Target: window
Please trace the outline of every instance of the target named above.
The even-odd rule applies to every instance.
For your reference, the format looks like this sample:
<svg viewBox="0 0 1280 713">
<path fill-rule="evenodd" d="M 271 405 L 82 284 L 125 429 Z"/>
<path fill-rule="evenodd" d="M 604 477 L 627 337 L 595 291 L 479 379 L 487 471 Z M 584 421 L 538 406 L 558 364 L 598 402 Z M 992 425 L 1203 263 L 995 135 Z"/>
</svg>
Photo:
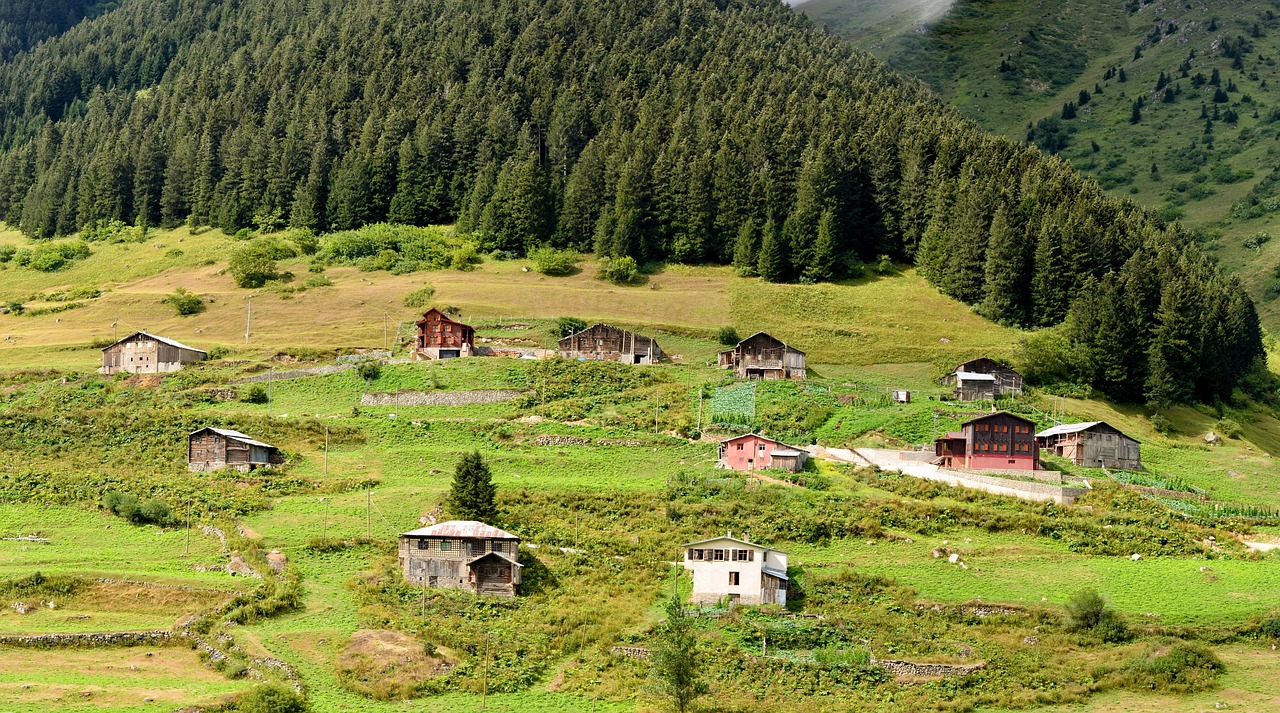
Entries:
<svg viewBox="0 0 1280 713">
<path fill-rule="evenodd" d="M 452 549 L 452 545 L 451 541 L 445 540 L 440 540 L 440 551 L 449 551 Z"/>
<path fill-rule="evenodd" d="M 425 539 L 417 539 L 417 546 L 419 550 L 429 550 L 429 540 Z"/>
<path fill-rule="evenodd" d="M 736 586 L 740 584 L 740 572 L 729 572 L 729 586 Z"/>
<path fill-rule="evenodd" d="M 766 449 L 766 445 L 764 444 L 760 444 L 759 443 L 758 448 L 761 453 L 764 453 Z"/>
<path fill-rule="evenodd" d="M 733 552 L 733 561 L 753 561 L 754 551 L 747 549 L 735 549 Z"/>
<path fill-rule="evenodd" d="M 744 450 L 744 444 L 737 444 L 736 449 L 740 451 L 743 450 Z"/>
<path fill-rule="evenodd" d="M 723 561 L 727 559 L 727 550 L 721 549 L 716 549 L 711 551 L 713 555 L 711 559 L 714 561 Z"/>
</svg>

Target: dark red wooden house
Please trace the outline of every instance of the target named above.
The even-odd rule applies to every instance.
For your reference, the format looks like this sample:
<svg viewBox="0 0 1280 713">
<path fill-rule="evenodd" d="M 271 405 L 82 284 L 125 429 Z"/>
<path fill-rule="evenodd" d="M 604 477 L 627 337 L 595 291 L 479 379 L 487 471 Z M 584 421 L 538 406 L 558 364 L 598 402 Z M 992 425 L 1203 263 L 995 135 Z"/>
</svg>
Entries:
<svg viewBox="0 0 1280 713">
<path fill-rule="evenodd" d="M 455 358 L 472 355 L 474 351 L 474 327 L 451 319 L 437 308 L 432 308 L 417 322 L 418 332 L 415 353 L 418 358 L 433 359 Z"/>
<path fill-rule="evenodd" d="M 948 468 L 1008 470 L 1039 470 L 1039 451 L 1035 436 L 1035 422 L 1008 412 L 996 412 L 965 422 L 962 426 L 962 431 L 949 433 L 935 441 L 935 464 Z"/>
</svg>

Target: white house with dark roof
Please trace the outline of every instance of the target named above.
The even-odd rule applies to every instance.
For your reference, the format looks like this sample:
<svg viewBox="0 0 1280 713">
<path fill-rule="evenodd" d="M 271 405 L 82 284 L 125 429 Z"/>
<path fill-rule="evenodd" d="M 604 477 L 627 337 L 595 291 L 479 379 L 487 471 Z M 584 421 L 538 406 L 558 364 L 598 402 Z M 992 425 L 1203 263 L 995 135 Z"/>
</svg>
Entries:
<svg viewBox="0 0 1280 713">
<path fill-rule="evenodd" d="M 478 521 L 449 521 L 403 533 L 399 539 L 399 560 L 405 580 L 422 586 L 463 590 L 479 594 L 514 597 L 516 585 L 520 584 L 522 566 L 518 561 L 519 538 L 511 533 Z"/>
<path fill-rule="evenodd" d="M 173 340 L 140 331 L 132 334 L 103 349 L 103 365 L 98 371 L 109 376 L 118 372 L 133 373 L 166 373 L 178 371 L 187 364 L 208 359 L 208 353 Z"/>
<path fill-rule="evenodd" d="M 724 601 L 734 604 L 756 605 L 767 604 L 785 605 L 789 581 L 787 573 L 787 556 L 784 552 L 727 535 L 682 545 L 683 566 L 693 574 L 692 602 L 703 604 L 711 604 Z"/>
</svg>

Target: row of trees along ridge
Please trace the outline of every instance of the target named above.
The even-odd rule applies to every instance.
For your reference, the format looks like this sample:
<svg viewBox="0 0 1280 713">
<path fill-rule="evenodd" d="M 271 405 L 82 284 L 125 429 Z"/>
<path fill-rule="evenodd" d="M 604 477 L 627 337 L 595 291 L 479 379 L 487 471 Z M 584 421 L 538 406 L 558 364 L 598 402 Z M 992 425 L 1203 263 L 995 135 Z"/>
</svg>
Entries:
<svg viewBox="0 0 1280 713">
<path fill-rule="evenodd" d="M 546 243 L 642 260 L 727 263 L 771 281 L 820 281 L 848 276 L 882 255 L 916 262 L 929 281 L 993 319 L 1016 326 L 1055 326 L 1075 311 L 1081 376 L 1115 396 L 1225 397 L 1263 355 L 1257 316 L 1238 284 L 1207 263 L 1185 232 L 1103 192 L 1059 159 L 979 131 L 915 83 L 816 29 L 775 0 L 468 1 L 135 0 L 0 66 L 0 218 L 38 239 L 109 219 L 173 226 L 185 221 L 235 231 L 265 217 L 319 230 L 347 229 L 372 222 L 450 223 L 478 233 L 485 248 L 518 252 Z M 1173 390 L 1151 387 L 1172 370 L 1181 381 Z M 1110 332 L 1086 329 L 1106 319 Z"/>
</svg>

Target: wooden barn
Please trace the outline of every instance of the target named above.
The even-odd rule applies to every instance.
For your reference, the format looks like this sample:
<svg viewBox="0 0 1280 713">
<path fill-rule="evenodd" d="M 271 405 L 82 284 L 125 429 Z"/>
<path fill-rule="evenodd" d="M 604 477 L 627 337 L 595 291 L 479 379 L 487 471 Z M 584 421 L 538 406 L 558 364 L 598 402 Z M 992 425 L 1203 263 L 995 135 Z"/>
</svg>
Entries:
<svg viewBox="0 0 1280 713">
<path fill-rule="evenodd" d="M 763 332 L 759 332 L 739 342 L 733 349 L 720 352 L 718 358 L 718 365 L 733 369 L 737 378 L 758 380 L 795 379 L 802 379 L 806 377 L 806 354 L 789 346 L 785 343 Z"/>
<path fill-rule="evenodd" d="M 1059 425 L 1036 434 L 1036 439 L 1040 448 L 1070 460 L 1074 465 L 1088 467 L 1102 467 L 1126 470 L 1142 470 L 1139 442 L 1102 421 Z"/>
<path fill-rule="evenodd" d="M 744 471 L 752 471 L 770 469 L 779 469 L 795 473 L 802 471 L 809 455 L 806 451 L 754 433 L 749 433 L 722 441 L 718 448 L 718 467 Z"/>
<path fill-rule="evenodd" d="M 451 319 L 437 308 L 432 308 L 424 314 L 422 319 L 416 322 L 418 333 L 415 347 L 415 359 L 443 359 L 470 356 L 474 353 L 475 329 L 471 326 Z"/>
<path fill-rule="evenodd" d="M 941 379 L 941 384 L 954 386 L 954 397 L 961 401 L 990 400 L 1022 393 L 1023 377 L 1012 369 L 989 358 L 983 357 L 963 363 Z"/>
<path fill-rule="evenodd" d="M 228 467 L 247 472 L 255 468 L 281 464 L 284 459 L 277 448 L 234 430 L 207 427 L 189 434 L 189 470 L 195 472 L 209 472 Z"/>
<path fill-rule="evenodd" d="M 166 373 L 178 371 L 187 364 L 208 359 L 207 352 L 187 346 L 179 342 L 140 331 L 132 334 L 103 349 L 103 365 L 98 372 L 109 375 L 117 373 Z"/>
<path fill-rule="evenodd" d="M 474 521 L 449 521 L 401 534 L 399 541 L 399 561 L 406 581 L 422 586 L 463 590 L 478 594 L 514 597 L 516 585 L 520 583 L 522 566 L 518 561 L 519 538 L 498 528 Z"/>
<path fill-rule="evenodd" d="M 1039 453 L 1033 421 L 1008 412 L 997 412 L 964 422 L 961 432 L 951 432 L 936 440 L 934 464 L 947 468 L 965 469 L 1018 470 L 1039 470 Z"/>
<path fill-rule="evenodd" d="M 598 324 L 558 340 L 558 352 L 560 356 L 571 359 L 593 361 L 615 361 L 628 364 L 654 364 L 661 360 L 664 355 L 656 340 L 619 328 L 603 324 Z"/>
</svg>

